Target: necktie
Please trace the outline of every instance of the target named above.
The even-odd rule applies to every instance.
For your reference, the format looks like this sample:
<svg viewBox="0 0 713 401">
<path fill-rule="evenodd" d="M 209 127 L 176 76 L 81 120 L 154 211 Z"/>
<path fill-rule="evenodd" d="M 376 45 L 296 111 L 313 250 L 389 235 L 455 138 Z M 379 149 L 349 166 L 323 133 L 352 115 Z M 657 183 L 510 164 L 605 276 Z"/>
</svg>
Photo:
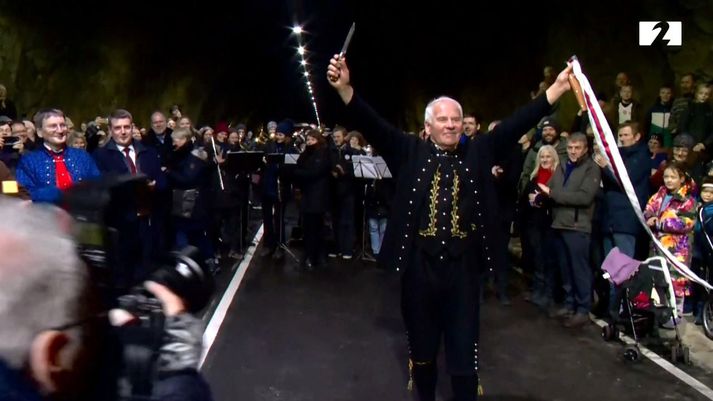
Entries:
<svg viewBox="0 0 713 401">
<path fill-rule="evenodd" d="M 124 154 L 125 154 L 125 158 L 130 170 L 131 175 L 135 175 L 137 172 L 136 166 L 130 156 L 130 148 L 126 146 L 123 150 Z"/>
<path fill-rule="evenodd" d="M 68 188 L 72 185 L 72 178 L 66 166 L 63 153 L 58 154 L 51 151 L 51 155 L 55 164 L 55 170 L 56 186 L 61 190 Z"/>
</svg>

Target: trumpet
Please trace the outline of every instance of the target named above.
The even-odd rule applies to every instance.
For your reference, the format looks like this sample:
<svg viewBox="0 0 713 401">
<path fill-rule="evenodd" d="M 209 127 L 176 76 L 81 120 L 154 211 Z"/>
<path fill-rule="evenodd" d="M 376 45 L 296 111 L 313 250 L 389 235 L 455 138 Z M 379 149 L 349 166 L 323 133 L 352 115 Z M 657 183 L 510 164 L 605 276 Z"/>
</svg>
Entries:
<svg viewBox="0 0 713 401">
<path fill-rule="evenodd" d="M 255 140 L 257 144 L 263 145 L 267 143 L 270 138 L 268 136 L 264 130 L 264 129 L 261 125 L 259 133 L 256 139 Z"/>
</svg>

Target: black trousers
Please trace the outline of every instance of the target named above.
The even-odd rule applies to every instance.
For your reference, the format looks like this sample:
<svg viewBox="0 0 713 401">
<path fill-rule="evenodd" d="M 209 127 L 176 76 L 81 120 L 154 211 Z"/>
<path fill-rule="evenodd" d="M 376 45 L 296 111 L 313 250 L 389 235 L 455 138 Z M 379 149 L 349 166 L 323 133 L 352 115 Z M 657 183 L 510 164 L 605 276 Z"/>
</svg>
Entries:
<svg viewBox="0 0 713 401">
<path fill-rule="evenodd" d="M 445 252 L 436 256 L 431 256 L 417 249 L 402 279 L 402 312 L 407 330 L 410 356 L 414 363 L 435 362 L 443 335 L 448 373 L 455 376 L 464 376 L 477 375 L 477 359 L 479 332 L 479 277 L 475 267 L 467 265 L 463 257 L 453 259 Z"/>
<path fill-rule="evenodd" d="M 314 265 L 320 264 L 321 259 L 325 252 L 324 245 L 324 236 L 323 232 L 324 224 L 324 213 L 303 213 L 302 218 L 304 249 L 305 249 L 304 260 L 308 260 Z"/>
</svg>

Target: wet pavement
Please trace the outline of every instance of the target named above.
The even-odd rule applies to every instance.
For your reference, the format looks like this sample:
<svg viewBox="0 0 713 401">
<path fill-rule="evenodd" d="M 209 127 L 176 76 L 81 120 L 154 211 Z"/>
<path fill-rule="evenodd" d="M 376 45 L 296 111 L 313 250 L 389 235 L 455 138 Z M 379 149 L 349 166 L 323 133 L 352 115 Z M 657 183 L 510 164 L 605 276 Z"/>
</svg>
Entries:
<svg viewBox="0 0 713 401">
<path fill-rule="evenodd" d="M 265 401 L 280 400 L 308 401 L 313 400 L 375 400 L 382 401 L 415 400 L 416 396 L 406 390 L 408 378 L 406 338 L 400 314 L 398 273 L 377 269 L 372 263 L 331 259 L 326 269 L 305 273 L 289 258 L 280 261 L 254 256 L 203 367 L 217 400 Z M 634 363 L 624 361 L 621 355 L 623 344 L 603 342 L 597 325 L 571 330 L 538 312 L 535 307 L 515 296 L 511 307 L 504 307 L 491 298 L 482 306 L 480 378 L 485 391 L 482 400 L 524 401 L 529 400 L 706 400 L 702 394 L 647 359 Z M 440 359 L 439 400 L 449 400 L 450 384 Z M 685 371 L 710 387 L 713 382 L 704 370 L 686 365 Z M 225 270 L 220 277 L 227 282 L 231 272 Z"/>
</svg>

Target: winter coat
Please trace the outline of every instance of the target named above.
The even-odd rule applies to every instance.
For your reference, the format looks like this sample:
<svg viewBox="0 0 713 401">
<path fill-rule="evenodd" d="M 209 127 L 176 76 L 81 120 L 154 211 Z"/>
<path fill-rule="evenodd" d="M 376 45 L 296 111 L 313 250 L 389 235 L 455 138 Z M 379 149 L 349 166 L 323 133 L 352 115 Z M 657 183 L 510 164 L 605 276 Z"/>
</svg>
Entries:
<svg viewBox="0 0 713 401">
<path fill-rule="evenodd" d="M 672 194 L 672 200 L 663 208 L 663 201 L 668 192 L 666 187 L 662 186 L 657 193 L 649 199 L 644 214 L 647 221 L 652 217 L 658 217 L 658 224 L 652 230 L 663 246 L 678 260 L 684 264 L 688 265 L 691 258 L 689 234 L 693 231 L 696 218 L 696 201 L 692 195 L 690 186 L 686 184 Z M 688 295 L 689 291 L 686 279 L 677 272 L 674 267 L 670 265 L 670 269 L 674 283 L 674 288 L 677 296 Z"/>
<path fill-rule="evenodd" d="M 594 200 L 600 186 L 601 178 L 600 169 L 588 155 L 585 155 L 578 161 L 565 184 L 565 171 L 567 162 L 560 164 L 557 168 L 549 182 L 550 196 L 554 202 L 552 228 L 566 230 L 571 230 L 591 233 L 594 208 Z"/>
<path fill-rule="evenodd" d="M 627 196 L 609 169 L 605 168 L 602 172 L 602 180 L 604 192 L 604 197 L 602 229 L 604 233 L 620 233 L 636 235 L 641 231 L 641 225 Z M 641 207 L 643 208 L 648 199 L 650 191 L 649 181 L 650 173 L 650 160 L 646 143 L 640 142 L 632 146 L 618 148 Z"/>
</svg>

